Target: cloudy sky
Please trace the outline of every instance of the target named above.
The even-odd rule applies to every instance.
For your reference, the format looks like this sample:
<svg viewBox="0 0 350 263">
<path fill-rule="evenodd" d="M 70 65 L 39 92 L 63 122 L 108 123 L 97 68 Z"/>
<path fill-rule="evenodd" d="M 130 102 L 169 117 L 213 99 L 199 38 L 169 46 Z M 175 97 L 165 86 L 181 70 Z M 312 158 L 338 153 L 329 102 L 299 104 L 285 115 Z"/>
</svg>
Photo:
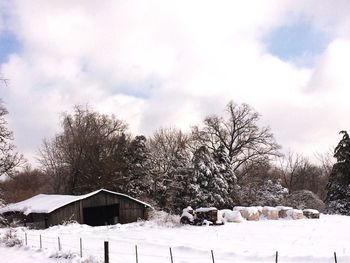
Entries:
<svg viewBox="0 0 350 263">
<path fill-rule="evenodd" d="M 229 100 L 251 104 L 262 116 L 261 125 L 269 125 L 285 151 L 290 150 L 303 153 L 310 156 L 317 152 L 325 152 L 339 141 L 338 131 L 350 128 L 350 14 L 350 0 L 279 0 L 245 1 L 139 0 L 92 1 L 88 0 L 32 0 L 0 0 L 0 75 L 11 80 L 9 86 L 0 86 L 0 96 L 10 113 L 8 117 L 9 125 L 14 132 L 16 145 L 26 158 L 33 161 L 43 138 L 49 138 L 59 131 L 60 112 L 71 111 L 74 104 L 89 104 L 99 111 L 108 114 L 112 113 L 128 122 L 133 132 L 149 135 L 157 128 L 172 125 L 188 130 L 191 125 L 199 123 L 206 114 L 221 113 Z"/>
</svg>

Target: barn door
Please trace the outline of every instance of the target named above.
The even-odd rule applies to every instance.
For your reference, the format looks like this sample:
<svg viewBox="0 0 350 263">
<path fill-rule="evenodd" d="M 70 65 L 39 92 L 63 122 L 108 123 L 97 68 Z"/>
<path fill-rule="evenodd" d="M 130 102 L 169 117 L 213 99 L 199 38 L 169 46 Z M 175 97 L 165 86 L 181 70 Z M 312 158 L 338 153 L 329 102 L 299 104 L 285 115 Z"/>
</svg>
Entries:
<svg viewBox="0 0 350 263">
<path fill-rule="evenodd" d="M 84 225 L 85 224 L 93 226 L 108 225 L 109 225 L 118 223 L 119 213 L 119 204 L 112 204 L 114 205 L 103 206 L 91 207 L 83 208 Z"/>
</svg>

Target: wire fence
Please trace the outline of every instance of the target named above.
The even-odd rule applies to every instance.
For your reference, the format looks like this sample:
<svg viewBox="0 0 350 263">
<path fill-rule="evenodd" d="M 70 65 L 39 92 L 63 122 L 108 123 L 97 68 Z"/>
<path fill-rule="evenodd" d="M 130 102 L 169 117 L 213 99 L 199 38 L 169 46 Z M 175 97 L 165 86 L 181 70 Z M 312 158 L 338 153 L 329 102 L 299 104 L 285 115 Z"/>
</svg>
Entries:
<svg viewBox="0 0 350 263">
<path fill-rule="evenodd" d="M 151 255 L 149 249 L 143 249 L 137 246 L 128 246 L 127 250 L 125 246 L 121 247 L 120 243 L 111 241 L 102 241 L 99 239 L 96 241 L 85 242 L 82 237 L 76 238 L 70 235 L 57 236 L 57 237 L 24 232 L 23 237 L 23 244 L 28 247 L 40 249 L 52 249 L 64 253 L 75 254 L 81 257 L 87 257 L 92 256 L 97 260 L 106 263 L 118 263 L 147 262 L 178 263 L 176 262 L 212 263 L 229 262 L 222 257 L 217 258 L 213 250 L 207 251 L 207 253 L 200 252 L 200 255 L 185 255 L 180 251 L 176 254 L 174 253 L 174 249 L 170 247 L 167 248 L 168 252 L 163 249 L 162 254 L 158 254 L 153 250 Z M 268 260 L 263 262 L 283 262 L 280 258 L 279 252 L 277 250 L 275 253 L 271 253 Z M 335 263 L 338 263 L 338 259 L 335 251 L 332 257 Z"/>
<path fill-rule="evenodd" d="M 89 243 L 84 244 L 82 238 L 73 239 L 72 237 L 66 238 L 63 236 L 57 236 L 57 237 L 42 235 L 40 234 L 24 233 L 23 239 L 23 243 L 27 246 L 32 248 L 45 249 L 52 249 L 63 252 L 80 255 L 80 257 L 92 255 L 99 259 L 103 259 L 104 254 L 103 253 L 103 246 L 99 247 L 98 244 L 94 244 L 94 247 Z"/>
</svg>

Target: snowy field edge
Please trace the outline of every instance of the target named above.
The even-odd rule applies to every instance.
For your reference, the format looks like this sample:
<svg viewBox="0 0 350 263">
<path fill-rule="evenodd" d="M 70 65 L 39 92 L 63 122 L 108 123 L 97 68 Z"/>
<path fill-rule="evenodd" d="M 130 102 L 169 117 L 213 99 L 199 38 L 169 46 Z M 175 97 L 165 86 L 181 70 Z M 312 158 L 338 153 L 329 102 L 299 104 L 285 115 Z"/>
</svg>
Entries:
<svg viewBox="0 0 350 263">
<path fill-rule="evenodd" d="M 41 234 L 43 250 L 40 254 L 42 258 L 47 258 L 47 262 L 53 262 L 51 256 L 58 252 L 57 238 L 60 237 L 62 251 L 70 255 L 78 255 L 73 258 L 58 257 L 59 262 L 103 262 L 103 242 L 108 240 L 111 262 L 135 262 L 135 246 L 138 246 L 138 255 L 140 262 L 146 262 L 159 263 L 170 262 L 169 248 L 171 247 L 175 262 L 188 263 L 212 262 L 210 251 L 213 250 L 216 262 L 228 263 L 233 261 L 238 262 L 275 262 L 275 255 L 277 250 L 280 262 L 334 262 L 334 252 L 337 253 L 338 262 L 350 262 L 350 238 L 344 230 L 350 227 L 350 217 L 344 216 L 322 214 L 320 219 L 280 220 L 245 221 L 241 223 L 228 223 L 222 226 L 183 226 L 175 224 L 162 225 L 158 222 L 145 221 L 122 225 L 92 227 L 85 225 L 73 224 L 65 226 L 56 226 L 43 230 L 31 230 L 24 228 L 15 228 L 18 238 L 24 242 L 25 232 L 27 236 L 27 247 L 17 248 L 6 248 L 2 245 L 1 250 L 12 251 L 16 250 L 22 253 L 13 253 L 14 258 L 18 254 L 28 253 L 32 255 L 38 251 L 40 244 L 39 238 Z M 92 261 L 82 261 L 79 256 L 79 239 L 82 238 L 84 260 L 89 257 Z M 7 229 L 0 229 L 0 235 L 3 236 Z M 33 262 L 31 261 L 17 261 L 21 262 Z M 4 256 L 1 252 L 0 259 Z"/>
</svg>

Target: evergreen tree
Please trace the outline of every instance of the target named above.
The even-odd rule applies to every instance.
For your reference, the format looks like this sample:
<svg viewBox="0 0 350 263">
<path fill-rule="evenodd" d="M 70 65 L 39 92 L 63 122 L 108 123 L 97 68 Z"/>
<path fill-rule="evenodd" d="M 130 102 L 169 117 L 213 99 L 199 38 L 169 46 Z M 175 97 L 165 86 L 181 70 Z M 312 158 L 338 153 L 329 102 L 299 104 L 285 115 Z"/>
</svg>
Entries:
<svg viewBox="0 0 350 263">
<path fill-rule="evenodd" d="M 238 190 L 239 200 L 241 205 L 250 206 L 252 205 L 257 206 L 275 206 L 282 205 L 284 199 L 288 194 L 288 189 L 282 186 L 280 181 L 278 180 L 275 182 L 271 180 L 267 180 L 262 183 L 253 182 L 242 187 Z"/>
<path fill-rule="evenodd" d="M 190 189 L 194 190 L 189 192 L 191 198 L 191 205 L 197 206 L 214 206 L 219 208 L 232 205 L 233 202 L 230 193 L 230 186 L 228 180 L 228 169 L 223 162 L 219 163 L 209 151 L 206 146 L 201 146 L 195 152 L 192 160 L 193 164 L 192 173 L 190 180 Z M 221 155 L 217 155 L 218 158 Z"/>
<path fill-rule="evenodd" d="M 146 140 L 145 136 L 141 135 L 134 138 L 131 142 L 128 148 L 127 159 L 128 165 L 128 169 L 126 183 L 125 192 L 132 196 L 139 197 L 145 197 L 150 194 L 150 191 L 152 184 L 150 173 L 149 152 L 146 146 Z"/>
<path fill-rule="evenodd" d="M 233 171 L 231 163 L 228 155 L 225 149 L 224 145 L 222 145 L 215 150 L 214 150 L 213 154 L 214 160 L 217 166 L 219 172 L 223 177 L 227 183 L 228 185 L 228 190 L 230 198 L 230 202 L 232 199 L 236 204 L 237 200 L 236 195 L 237 187 L 236 182 L 237 184 L 237 178 Z"/>
<path fill-rule="evenodd" d="M 327 211 L 331 213 L 337 213 L 346 215 L 350 215 L 350 139 L 348 133 L 344 131 L 339 132 L 344 135 L 335 149 L 334 153 L 334 157 L 337 159 L 337 163 L 333 166 L 326 189 L 327 189 L 326 203 L 327 207 Z"/>
<path fill-rule="evenodd" d="M 191 166 L 190 138 L 180 130 L 172 128 L 164 129 L 164 128 L 155 132 L 148 142 L 148 148 L 150 152 L 150 160 L 152 180 L 151 195 L 158 206 L 167 211 L 175 211 L 177 207 L 182 207 L 181 197 L 179 200 L 177 197 L 183 190 L 186 186 L 187 175 Z"/>
<path fill-rule="evenodd" d="M 334 156 L 337 160 L 337 163 L 340 163 L 345 162 L 349 164 L 350 164 L 350 139 L 348 134 L 347 131 L 342 131 L 339 133 L 344 135 L 343 136 L 341 140 L 338 144 L 334 151 Z"/>
<path fill-rule="evenodd" d="M 174 178 L 168 186 L 167 196 L 168 206 L 168 210 L 172 212 L 179 213 L 183 210 L 182 209 L 188 206 L 193 206 L 194 208 L 196 204 L 193 201 L 197 194 L 198 190 L 198 186 L 193 178 L 193 167 L 179 167 L 172 173 L 174 174 L 170 177 Z"/>
</svg>

